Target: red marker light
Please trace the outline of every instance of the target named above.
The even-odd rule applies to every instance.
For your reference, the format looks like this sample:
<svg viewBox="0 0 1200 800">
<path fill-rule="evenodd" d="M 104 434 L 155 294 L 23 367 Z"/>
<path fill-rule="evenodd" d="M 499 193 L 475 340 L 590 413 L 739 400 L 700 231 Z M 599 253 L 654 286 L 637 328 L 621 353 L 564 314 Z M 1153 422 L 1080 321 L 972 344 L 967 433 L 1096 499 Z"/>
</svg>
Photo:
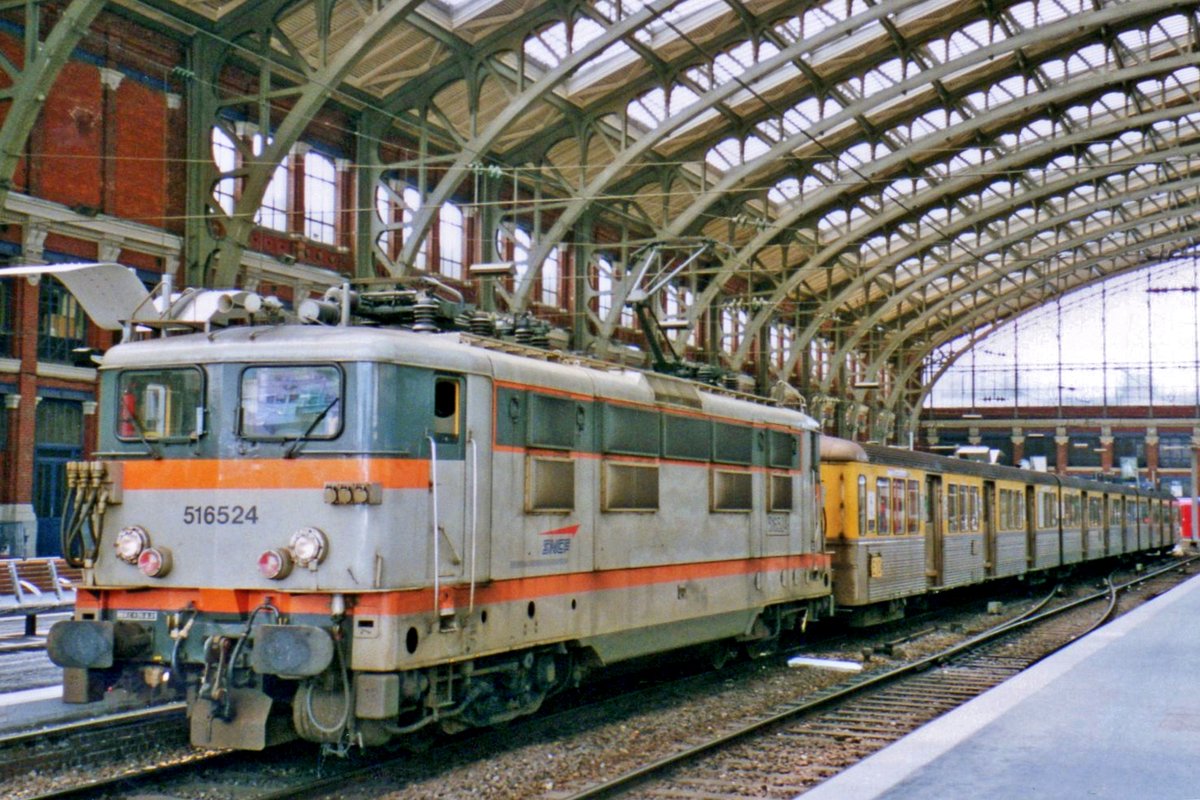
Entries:
<svg viewBox="0 0 1200 800">
<path fill-rule="evenodd" d="M 166 548 L 152 547 L 146 549 L 139 555 L 137 563 L 139 570 L 148 577 L 159 578 L 169 573 L 172 565 L 172 560 L 170 550 Z"/>
<path fill-rule="evenodd" d="M 286 550 L 272 549 L 263 552 L 258 559 L 258 567 L 260 574 L 271 580 L 277 580 L 285 578 L 290 573 L 293 563 L 290 555 Z"/>
</svg>

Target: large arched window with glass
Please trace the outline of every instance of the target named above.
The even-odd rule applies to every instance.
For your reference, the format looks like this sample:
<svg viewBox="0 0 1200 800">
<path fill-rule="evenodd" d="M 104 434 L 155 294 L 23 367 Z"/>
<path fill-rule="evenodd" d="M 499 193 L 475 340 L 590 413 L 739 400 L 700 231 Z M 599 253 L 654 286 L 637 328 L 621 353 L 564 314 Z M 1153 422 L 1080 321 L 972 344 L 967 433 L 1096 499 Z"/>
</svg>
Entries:
<svg viewBox="0 0 1200 800">
<path fill-rule="evenodd" d="M 289 176 L 290 156 L 285 156 L 275 170 L 264 192 L 260 207 L 255 217 L 256 224 L 276 230 L 285 231 L 289 230 L 288 217 L 290 206 Z M 262 154 L 264 146 L 264 138 L 260 133 L 253 136 L 253 153 L 256 157 Z"/>
<path fill-rule="evenodd" d="M 217 170 L 221 174 L 230 174 L 236 169 L 238 161 L 238 152 L 235 142 L 219 127 L 213 127 L 211 139 L 212 158 Z M 218 180 L 213 188 L 213 196 L 220 208 L 227 214 L 232 214 L 234 210 L 236 201 L 236 179 L 232 177 L 226 177 Z"/>
<path fill-rule="evenodd" d="M 547 254 L 540 273 L 541 285 L 540 299 L 543 304 L 557 308 L 562 306 L 561 288 L 562 278 L 561 250 L 556 246 Z"/>
<path fill-rule="evenodd" d="M 336 244 L 337 177 L 335 162 L 321 154 L 309 151 L 304 157 L 304 216 L 305 236 L 317 242 L 332 245 Z"/>
<path fill-rule="evenodd" d="M 438 271 L 444 276 L 457 280 L 463 280 L 465 233 L 463 211 L 453 203 L 445 203 L 439 211 L 438 230 L 439 239 L 438 258 Z"/>
<path fill-rule="evenodd" d="M 402 225 L 402 235 L 405 242 L 415 234 L 413 227 L 415 216 L 422 203 L 421 194 L 414 188 L 405 186 L 401 193 L 402 205 L 401 221 Z M 425 269 L 427 264 L 428 238 L 422 241 L 419 249 L 414 257 L 411 267 L 415 269 Z"/>
</svg>

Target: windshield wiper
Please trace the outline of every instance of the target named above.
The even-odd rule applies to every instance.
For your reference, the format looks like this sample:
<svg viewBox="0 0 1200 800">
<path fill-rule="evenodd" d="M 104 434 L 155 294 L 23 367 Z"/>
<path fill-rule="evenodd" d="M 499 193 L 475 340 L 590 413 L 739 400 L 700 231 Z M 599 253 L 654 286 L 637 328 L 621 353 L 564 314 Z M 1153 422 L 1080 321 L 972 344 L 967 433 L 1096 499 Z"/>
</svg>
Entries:
<svg viewBox="0 0 1200 800">
<path fill-rule="evenodd" d="M 136 412 L 127 411 L 125 412 L 134 425 L 138 433 L 139 440 L 144 446 L 149 454 L 156 460 L 162 460 L 162 453 L 156 446 L 149 441 L 143 424 Z"/>
<path fill-rule="evenodd" d="M 326 406 L 325 406 L 309 425 L 306 430 L 290 443 L 283 453 L 283 458 L 288 459 L 293 458 L 307 438 L 323 420 L 327 414 L 339 401 L 340 397 L 336 397 Z"/>
</svg>

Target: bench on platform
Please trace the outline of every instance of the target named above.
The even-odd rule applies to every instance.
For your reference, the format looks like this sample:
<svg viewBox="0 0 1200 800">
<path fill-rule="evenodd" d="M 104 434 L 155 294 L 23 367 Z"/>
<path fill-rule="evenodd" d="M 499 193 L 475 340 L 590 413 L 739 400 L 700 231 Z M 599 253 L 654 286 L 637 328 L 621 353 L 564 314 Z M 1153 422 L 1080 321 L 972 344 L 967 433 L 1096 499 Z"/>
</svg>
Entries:
<svg viewBox="0 0 1200 800">
<path fill-rule="evenodd" d="M 74 606 L 76 592 L 75 587 L 82 581 L 82 570 L 68 566 L 64 560 L 55 558 L 0 559 L 0 616 L 25 616 L 25 635 L 30 636 L 36 635 L 36 614 L 52 611 L 68 610 Z"/>
</svg>

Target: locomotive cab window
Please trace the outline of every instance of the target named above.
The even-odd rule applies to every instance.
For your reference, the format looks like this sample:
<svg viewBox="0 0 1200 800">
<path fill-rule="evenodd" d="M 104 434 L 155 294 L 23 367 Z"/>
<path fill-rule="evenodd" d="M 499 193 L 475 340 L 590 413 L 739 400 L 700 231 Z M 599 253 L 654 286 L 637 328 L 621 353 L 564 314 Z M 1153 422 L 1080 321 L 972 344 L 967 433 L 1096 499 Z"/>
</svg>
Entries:
<svg viewBox="0 0 1200 800">
<path fill-rule="evenodd" d="M 240 436 L 253 439 L 333 439 L 339 434 L 342 420 L 342 372 L 337 366 L 287 365 L 267 367 L 248 367 L 242 373 L 240 391 Z"/>
<path fill-rule="evenodd" d="M 186 440 L 195 438 L 203 432 L 204 416 L 203 373 L 198 369 L 189 367 L 165 369 L 123 371 L 118 378 L 116 428 L 117 437 L 123 441 L 152 440 Z"/>
<path fill-rule="evenodd" d="M 433 432 L 435 439 L 442 443 L 456 442 L 459 437 L 461 421 L 462 396 L 460 379 L 449 377 L 437 377 L 434 386 L 434 409 Z"/>
</svg>

